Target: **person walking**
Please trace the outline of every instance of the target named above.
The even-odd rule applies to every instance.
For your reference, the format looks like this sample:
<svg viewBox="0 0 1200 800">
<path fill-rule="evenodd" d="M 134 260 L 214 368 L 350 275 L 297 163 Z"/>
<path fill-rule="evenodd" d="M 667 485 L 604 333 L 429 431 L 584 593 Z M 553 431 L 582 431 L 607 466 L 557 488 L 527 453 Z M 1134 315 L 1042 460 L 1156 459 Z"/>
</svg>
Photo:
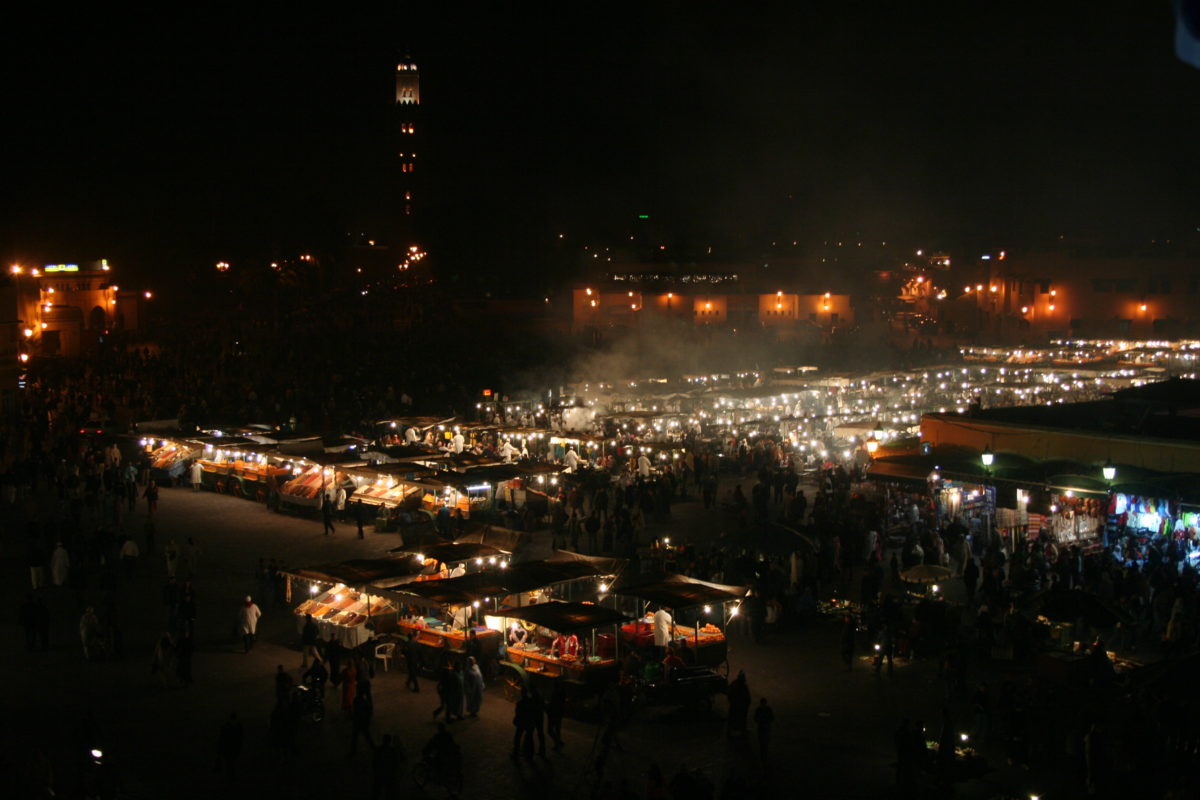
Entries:
<svg viewBox="0 0 1200 800">
<path fill-rule="evenodd" d="M 750 693 L 744 671 L 739 670 L 735 680 L 730 683 L 727 693 L 729 708 L 729 714 L 727 722 L 727 734 L 731 737 L 737 737 L 745 734 L 747 718 L 751 700 Z"/>
<path fill-rule="evenodd" d="M 562 722 L 565 712 L 566 695 L 560 681 L 556 681 L 546 706 L 547 732 L 553 742 L 555 750 L 561 750 L 564 745 L 561 733 Z"/>
<path fill-rule="evenodd" d="M 352 504 L 353 508 L 353 513 L 357 530 L 358 539 L 364 539 L 364 526 L 366 518 L 366 510 L 365 506 L 360 499 L 355 499 Z"/>
<path fill-rule="evenodd" d="M 392 738 L 390 734 L 384 734 L 379 746 L 373 746 L 372 769 L 372 785 L 371 800 L 392 800 L 396 793 L 396 780 L 399 764 L 402 756 L 398 750 L 392 743 Z"/>
<path fill-rule="evenodd" d="M 151 677 L 157 677 L 164 686 L 169 684 L 169 674 L 176 657 L 176 646 L 172 635 L 169 631 L 161 634 L 153 652 L 151 668 Z"/>
<path fill-rule="evenodd" d="M 450 662 L 442 672 L 438 684 L 438 693 L 441 704 L 432 712 L 435 719 L 444 711 L 447 723 L 456 719 L 463 720 L 463 682 L 458 672 L 456 663 Z"/>
<path fill-rule="evenodd" d="M 322 492 L 321 511 L 323 523 L 323 534 L 327 536 L 337 532 L 333 522 L 334 508 L 327 492 Z"/>
<path fill-rule="evenodd" d="M 852 669 L 854 651 L 855 649 L 855 640 L 857 629 L 857 623 L 852 615 L 848 614 L 844 616 L 841 638 L 841 655 L 847 671 Z"/>
<path fill-rule="evenodd" d="M 755 709 L 754 720 L 757 731 L 761 760 L 765 769 L 769 766 L 769 745 L 774 718 L 774 714 L 766 698 L 760 698 L 759 706 Z"/>
<path fill-rule="evenodd" d="M 157 509 L 159 494 L 159 490 L 155 481 L 151 478 L 147 483 L 146 487 L 143 493 L 143 497 L 147 500 L 148 516 L 152 519 Z"/>
<path fill-rule="evenodd" d="M 134 569 L 136 562 L 140 555 L 140 550 L 134 538 L 131 536 L 125 539 L 120 548 L 119 554 L 126 578 L 132 578 L 134 573 Z"/>
<path fill-rule="evenodd" d="M 354 700 L 357 694 L 358 669 L 356 656 L 351 655 L 341 673 L 342 711 L 352 715 L 354 706 Z"/>
<path fill-rule="evenodd" d="M 80 636 L 84 654 L 86 660 L 96 660 L 101 655 L 100 628 L 100 622 L 93 607 L 89 606 L 85 610 L 81 618 L 79 626 Z"/>
<path fill-rule="evenodd" d="M 468 656 L 466 669 L 464 675 L 464 692 L 467 716 L 471 718 L 477 718 L 482 702 L 485 685 L 481 669 L 475 657 Z"/>
<path fill-rule="evenodd" d="M 277 671 L 275 675 L 275 687 L 276 705 L 283 706 L 290 704 L 292 691 L 294 683 L 292 677 L 285 671 L 284 666 L 281 664 L 277 666 Z"/>
<path fill-rule="evenodd" d="M 196 576 L 198 569 L 198 560 L 201 554 L 201 548 L 197 545 L 192 537 L 188 537 L 187 541 L 183 548 L 181 561 L 185 578 L 191 578 Z"/>
<path fill-rule="evenodd" d="M 319 661 L 319 655 L 317 650 L 317 646 L 319 639 L 319 632 L 311 614 L 306 614 L 305 621 L 301 634 L 302 662 L 301 668 L 304 669 L 308 667 L 308 659 L 310 655 L 313 657 L 314 661 Z"/>
<path fill-rule="evenodd" d="M 544 757 L 546 753 L 545 742 L 545 702 L 536 686 L 530 686 L 530 702 L 529 710 L 532 732 L 536 735 L 538 747 L 538 755 Z M 532 746 L 532 735 L 529 740 Z"/>
<path fill-rule="evenodd" d="M 404 653 L 407 672 L 405 687 L 416 694 L 420 691 L 419 678 L 419 646 L 416 640 L 416 634 L 410 632 L 408 638 L 404 643 Z"/>
<path fill-rule="evenodd" d="M 243 639 L 244 653 L 249 653 L 255 641 L 257 625 L 261 615 L 261 610 L 253 601 L 251 596 L 247 594 L 243 605 L 239 612 L 239 628 Z"/>
<path fill-rule="evenodd" d="M 369 746 L 374 750 L 374 742 L 370 730 L 370 725 L 373 715 L 373 700 L 368 692 L 357 692 L 353 702 L 352 713 L 352 734 L 350 754 L 352 757 L 356 753 L 357 745 L 360 736 L 366 739 Z"/>
<path fill-rule="evenodd" d="M 231 712 L 229 716 L 221 726 L 218 739 L 216 771 L 224 772 L 228 781 L 232 783 L 235 777 L 237 763 L 242 747 L 244 735 L 243 728 L 235 712 Z"/>
<path fill-rule="evenodd" d="M 179 563 L 179 549 L 173 538 L 168 543 L 164 551 L 164 555 L 166 564 L 166 571 L 168 578 L 175 578 Z"/>
<path fill-rule="evenodd" d="M 50 570 L 52 583 L 56 586 L 63 586 L 68 580 L 70 568 L 70 562 L 69 553 L 60 539 L 57 543 L 51 557 L 50 566 Z"/>
<path fill-rule="evenodd" d="M 532 758 L 532 735 L 533 721 L 532 700 L 528 688 L 523 688 L 521 697 L 515 705 L 513 721 L 514 731 L 511 758 L 517 759 L 523 754 L 528 758 Z"/>
</svg>

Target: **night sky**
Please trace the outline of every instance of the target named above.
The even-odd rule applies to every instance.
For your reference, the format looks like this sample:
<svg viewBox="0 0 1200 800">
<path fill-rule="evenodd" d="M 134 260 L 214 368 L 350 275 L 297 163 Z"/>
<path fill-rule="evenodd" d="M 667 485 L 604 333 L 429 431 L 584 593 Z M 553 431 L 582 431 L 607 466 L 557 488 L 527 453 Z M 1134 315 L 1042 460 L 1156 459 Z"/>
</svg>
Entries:
<svg viewBox="0 0 1200 800">
<path fill-rule="evenodd" d="M 513 268 L 544 276 L 559 232 L 568 234 L 567 248 L 618 236 L 640 212 L 652 215 L 655 233 L 671 245 L 716 241 L 724 255 L 748 252 L 775 238 L 817 243 L 830 236 L 1032 244 L 1054 234 L 1126 240 L 1181 237 L 1200 224 L 1200 72 L 1174 59 L 1172 10 L 1167 2 L 1009 4 L 839 2 L 737 4 L 736 15 L 707 3 L 577 4 L 484 3 L 346 4 L 370 9 L 169 10 L 122 18 L 106 8 L 87 17 L 9 17 L 5 29 L 7 139 L 0 252 L 19 261 L 108 259 L 140 276 L 183 277 L 220 259 L 249 263 L 316 248 L 333 248 L 379 195 L 393 143 L 388 139 L 394 63 L 407 51 L 421 64 L 430 240 L 442 267 L 499 281 Z"/>
</svg>

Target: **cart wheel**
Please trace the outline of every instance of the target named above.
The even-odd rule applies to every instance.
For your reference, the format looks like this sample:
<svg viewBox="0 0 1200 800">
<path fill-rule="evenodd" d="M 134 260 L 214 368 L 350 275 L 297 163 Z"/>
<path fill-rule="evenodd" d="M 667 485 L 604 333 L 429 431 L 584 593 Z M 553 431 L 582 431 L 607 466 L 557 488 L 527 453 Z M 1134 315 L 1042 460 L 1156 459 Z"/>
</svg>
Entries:
<svg viewBox="0 0 1200 800">
<path fill-rule="evenodd" d="M 503 679 L 504 683 L 504 693 L 505 699 L 515 704 L 521 697 L 524 686 L 520 676 L 510 671 L 505 674 Z"/>
</svg>

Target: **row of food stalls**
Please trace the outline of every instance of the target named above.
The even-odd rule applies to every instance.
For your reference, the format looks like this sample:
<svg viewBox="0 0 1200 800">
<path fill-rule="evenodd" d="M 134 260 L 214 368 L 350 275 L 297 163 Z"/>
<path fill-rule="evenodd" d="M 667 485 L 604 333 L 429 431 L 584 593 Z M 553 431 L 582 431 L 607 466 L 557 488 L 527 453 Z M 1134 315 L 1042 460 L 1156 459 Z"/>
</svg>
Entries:
<svg viewBox="0 0 1200 800">
<path fill-rule="evenodd" d="M 310 614 L 324 639 L 332 638 L 353 649 L 413 639 L 419 670 L 434 675 L 449 662 L 475 653 L 498 662 L 513 697 L 531 681 L 565 681 L 570 692 L 593 692 L 614 681 L 622 647 L 652 654 L 655 606 L 672 609 L 671 638 L 693 651 L 696 663 L 715 668 L 727 665 L 726 624 L 737 612 L 747 587 L 717 585 L 677 575 L 625 577 L 626 561 L 559 551 L 546 560 L 512 563 L 510 552 L 483 542 L 432 543 L 416 553 L 406 544 L 387 558 L 355 561 L 288 571 L 288 597 L 295 603 L 296 625 L 302 628 Z"/>
<path fill-rule="evenodd" d="M 405 524 L 432 520 L 441 510 L 467 518 L 502 505 L 519 509 L 529 504 L 544 514 L 558 488 L 563 466 L 533 461 L 508 463 L 470 453 L 452 453 L 426 448 L 405 446 L 370 448 L 360 440 L 325 442 L 318 437 L 273 442 L 265 436 L 223 432 L 219 435 L 143 438 L 140 442 L 159 482 L 191 482 L 193 465 L 198 465 L 201 488 L 275 505 L 279 508 L 313 512 L 321 508 L 323 494 L 336 503 L 340 489 L 345 492 L 342 507 L 359 500 L 379 528 L 392 530 Z"/>
<path fill-rule="evenodd" d="M 877 458 L 870 466 L 867 477 L 890 491 L 919 494 L 932 500 L 939 521 L 960 520 L 973 531 L 994 532 L 1010 550 L 1030 541 L 1039 541 L 1053 550 L 1076 546 L 1087 552 L 1115 543 L 1118 535 L 1130 534 L 1142 544 L 1156 537 L 1174 536 L 1200 545 L 1200 500 L 1190 479 L 1122 465 L 1095 465 L 1060 459 L 1039 461 L 1011 453 L 991 454 L 991 465 L 985 468 L 977 451 L 944 447 L 923 452 Z M 1112 477 L 1105 479 L 1106 467 Z M 1192 559 L 1200 558 L 1200 549 Z"/>
<path fill-rule="evenodd" d="M 1092 400 L 1114 390 L 1155 379 L 1154 368 L 1132 368 L 1128 365 L 1088 368 L 1046 364 L 1003 363 L 1002 354 L 992 354 L 1001 360 L 996 363 L 947 364 L 915 370 L 825 375 L 810 367 L 786 367 L 770 372 L 703 375 L 588 384 L 575 387 L 581 402 L 596 410 L 595 423 L 586 431 L 610 446 L 653 443 L 691 445 L 699 442 L 728 447 L 734 442 L 776 441 L 807 462 L 865 464 L 870 439 L 882 446 L 916 436 L 922 413 L 934 412 L 966 414 L 975 403 L 990 407 Z"/>
</svg>

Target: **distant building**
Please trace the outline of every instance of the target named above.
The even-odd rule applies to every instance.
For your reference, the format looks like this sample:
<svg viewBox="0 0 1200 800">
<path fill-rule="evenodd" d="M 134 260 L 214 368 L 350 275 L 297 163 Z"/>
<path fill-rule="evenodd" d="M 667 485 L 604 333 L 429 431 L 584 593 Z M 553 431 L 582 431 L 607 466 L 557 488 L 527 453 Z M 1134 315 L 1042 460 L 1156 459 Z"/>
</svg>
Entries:
<svg viewBox="0 0 1200 800">
<path fill-rule="evenodd" d="M 33 356 L 79 356 L 108 331 L 135 330 L 138 326 L 139 295 L 131 291 L 122 292 L 114 279 L 114 272 L 106 259 L 93 262 L 48 264 L 41 267 L 14 266 L 10 270 L 13 309 L 21 352 Z"/>
<path fill-rule="evenodd" d="M 828 332 L 855 321 L 850 295 L 831 291 L 819 292 L 788 287 L 771 292 L 757 291 L 741 282 L 737 272 L 706 267 L 702 271 L 659 274 L 652 270 L 614 272 L 605 280 L 577 286 L 572 291 L 571 332 L 596 338 L 613 329 L 636 328 L 646 317 L 683 322 L 699 327 L 759 328 L 772 330 L 778 338 L 787 338 L 805 331 Z"/>
<path fill-rule="evenodd" d="M 1074 257 L 1058 253 L 1034 254 L 1017 258 L 991 258 L 983 263 L 980 279 L 957 288 L 976 306 L 980 329 L 996 338 L 1013 338 L 1013 334 L 1047 338 L 1169 338 L 1200 335 L 1200 259 L 1193 257 Z"/>
</svg>

